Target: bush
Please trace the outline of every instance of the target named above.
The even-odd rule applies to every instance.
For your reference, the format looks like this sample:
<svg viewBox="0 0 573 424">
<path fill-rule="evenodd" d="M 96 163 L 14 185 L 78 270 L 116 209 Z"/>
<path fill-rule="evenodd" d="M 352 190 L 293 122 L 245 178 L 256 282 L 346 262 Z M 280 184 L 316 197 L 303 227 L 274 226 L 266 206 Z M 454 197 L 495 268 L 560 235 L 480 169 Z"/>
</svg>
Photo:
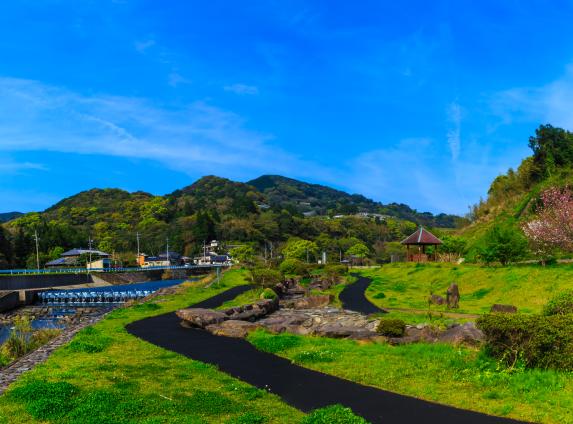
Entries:
<svg viewBox="0 0 573 424">
<path fill-rule="evenodd" d="M 301 424 L 369 424 L 366 420 L 361 417 L 355 415 L 350 408 L 345 407 L 341 405 L 334 405 L 315 410 L 302 419 Z"/>
<path fill-rule="evenodd" d="M 290 258 L 284 260 L 279 266 L 279 271 L 284 275 L 309 276 L 309 270 L 307 264 L 298 259 Z"/>
<path fill-rule="evenodd" d="M 543 309 L 543 314 L 547 316 L 558 315 L 573 314 L 573 290 L 561 293 L 552 298 Z"/>
<path fill-rule="evenodd" d="M 272 287 L 279 283 L 283 280 L 282 274 L 278 271 L 273 269 L 267 268 L 255 268 L 251 270 L 252 280 L 254 284 L 264 287 Z"/>
<path fill-rule="evenodd" d="M 522 361 L 526 367 L 551 368 L 560 370 L 573 371 L 573 315 L 554 315 L 550 316 L 515 314 L 490 314 L 480 317 L 477 321 L 478 327 L 484 332 L 486 339 L 486 352 L 511 367 Z"/>
<path fill-rule="evenodd" d="M 276 292 L 273 289 L 269 288 L 265 288 L 262 292 L 260 296 L 261 299 L 276 299 L 278 296 Z"/>
<path fill-rule="evenodd" d="M 348 268 L 346 265 L 334 264 L 330 264 L 325 266 L 324 270 L 324 274 L 328 279 L 333 281 L 337 280 L 348 272 Z"/>
<path fill-rule="evenodd" d="M 377 332 L 384 336 L 389 337 L 402 337 L 405 333 L 406 325 L 404 321 L 400 319 L 394 318 L 382 318 L 377 328 Z"/>
</svg>

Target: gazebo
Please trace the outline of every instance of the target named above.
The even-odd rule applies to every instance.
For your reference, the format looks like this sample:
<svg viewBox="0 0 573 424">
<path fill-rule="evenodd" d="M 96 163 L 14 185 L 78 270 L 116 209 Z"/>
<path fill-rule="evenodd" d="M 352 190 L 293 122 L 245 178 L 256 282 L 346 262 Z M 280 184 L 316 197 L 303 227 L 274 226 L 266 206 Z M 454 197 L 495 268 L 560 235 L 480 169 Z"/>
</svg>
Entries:
<svg viewBox="0 0 573 424">
<path fill-rule="evenodd" d="M 415 232 L 401 242 L 401 244 L 406 245 L 407 249 L 407 261 L 416 262 L 426 262 L 430 260 L 436 261 L 437 246 L 441 245 L 442 241 L 421 226 Z M 435 248 L 431 259 L 426 253 L 426 246 L 434 246 Z M 414 253 L 411 253 L 410 247 L 414 245 Z"/>
</svg>

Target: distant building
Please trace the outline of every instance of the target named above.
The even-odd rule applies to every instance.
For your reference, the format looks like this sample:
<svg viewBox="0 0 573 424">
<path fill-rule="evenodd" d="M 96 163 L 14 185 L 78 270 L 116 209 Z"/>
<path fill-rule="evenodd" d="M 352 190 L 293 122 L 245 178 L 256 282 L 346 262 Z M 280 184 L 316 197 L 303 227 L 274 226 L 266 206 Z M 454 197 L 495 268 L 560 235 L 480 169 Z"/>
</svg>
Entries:
<svg viewBox="0 0 573 424">
<path fill-rule="evenodd" d="M 51 268 L 66 268 L 83 267 L 81 256 L 88 257 L 91 255 L 92 262 L 87 262 L 86 268 L 90 269 L 101 268 L 109 268 L 111 265 L 110 255 L 108 253 L 92 249 L 74 248 L 61 254 L 60 258 L 51 261 L 45 264 L 46 267 Z"/>
<path fill-rule="evenodd" d="M 156 256 L 151 256 L 144 253 L 140 254 L 137 259 L 137 264 L 141 267 L 145 268 L 152 267 L 159 267 L 178 266 L 184 264 L 182 256 L 179 253 L 170 251 L 168 252 L 162 253 Z"/>
</svg>

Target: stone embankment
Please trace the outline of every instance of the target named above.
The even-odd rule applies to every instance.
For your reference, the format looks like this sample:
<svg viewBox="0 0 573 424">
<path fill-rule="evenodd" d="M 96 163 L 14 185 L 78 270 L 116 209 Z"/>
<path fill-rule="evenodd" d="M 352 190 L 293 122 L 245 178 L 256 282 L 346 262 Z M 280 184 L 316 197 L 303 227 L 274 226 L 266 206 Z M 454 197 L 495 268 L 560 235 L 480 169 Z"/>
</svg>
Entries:
<svg viewBox="0 0 573 424">
<path fill-rule="evenodd" d="M 21 358 L 0 370 L 0 395 L 6 391 L 10 384 L 20 377 L 23 373 L 32 369 L 37 365 L 46 361 L 53 351 L 70 341 L 75 336 L 77 332 L 84 328 L 97 322 L 103 318 L 105 314 L 97 316 L 85 317 L 75 324 L 64 329 L 61 334 L 43 346 Z"/>
</svg>

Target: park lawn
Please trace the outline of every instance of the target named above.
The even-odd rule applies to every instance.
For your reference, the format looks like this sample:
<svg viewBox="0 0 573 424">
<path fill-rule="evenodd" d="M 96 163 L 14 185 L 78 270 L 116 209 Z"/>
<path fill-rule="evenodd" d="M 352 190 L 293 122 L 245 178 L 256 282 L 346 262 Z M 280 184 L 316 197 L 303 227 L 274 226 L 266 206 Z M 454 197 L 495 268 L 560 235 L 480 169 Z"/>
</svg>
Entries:
<svg viewBox="0 0 573 424">
<path fill-rule="evenodd" d="M 460 292 L 460 308 L 454 312 L 473 314 L 481 314 L 489 311 L 492 305 L 498 303 L 515 305 L 521 313 L 539 313 L 550 298 L 560 292 L 573 289 L 573 265 L 556 265 L 543 267 L 538 265 L 518 265 L 503 267 L 490 267 L 468 264 L 459 265 L 440 263 L 417 264 L 411 263 L 387 264 L 379 268 L 360 271 L 365 276 L 370 277 L 374 280 L 366 292 L 367 299 L 382 308 L 398 308 L 428 310 L 427 300 L 431 292 L 445 297 L 447 288 L 453 282 L 458 284 Z M 432 305 L 431 311 L 447 312 L 446 306 Z"/>
<path fill-rule="evenodd" d="M 510 417 L 527 421 L 547 423 L 573 423 L 573 374 L 555 371 L 516 369 L 512 371 L 498 369 L 498 364 L 477 350 L 442 344 L 417 344 L 398 346 L 376 343 L 363 344 L 355 341 L 286 334 L 273 335 L 262 330 L 249 334 L 248 340 L 259 349 L 283 356 L 302 366 L 364 384 L 423 399 L 495 415 Z"/>
<path fill-rule="evenodd" d="M 185 283 L 178 294 L 156 298 L 144 304 L 115 310 L 99 323 L 80 332 L 71 343 L 59 349 L 43 364 L 22 376 L 0 399 L 0 422 L 13 423 L 55 422 L 70 423 L 290 423 L 299 422 L 304 415 L 281 401 L 278 397 L 243 383 L 219 371 L 215 367 L 189 359 L 145 342 L 127 333 L 124 325 L 143 318 L 176 310 L 208 298 L 233 286 L 246 283 L 244 272 L 233 270 L 224 274 L 220 284 L 205 288 L 205 282 Z"/>
</svg>

